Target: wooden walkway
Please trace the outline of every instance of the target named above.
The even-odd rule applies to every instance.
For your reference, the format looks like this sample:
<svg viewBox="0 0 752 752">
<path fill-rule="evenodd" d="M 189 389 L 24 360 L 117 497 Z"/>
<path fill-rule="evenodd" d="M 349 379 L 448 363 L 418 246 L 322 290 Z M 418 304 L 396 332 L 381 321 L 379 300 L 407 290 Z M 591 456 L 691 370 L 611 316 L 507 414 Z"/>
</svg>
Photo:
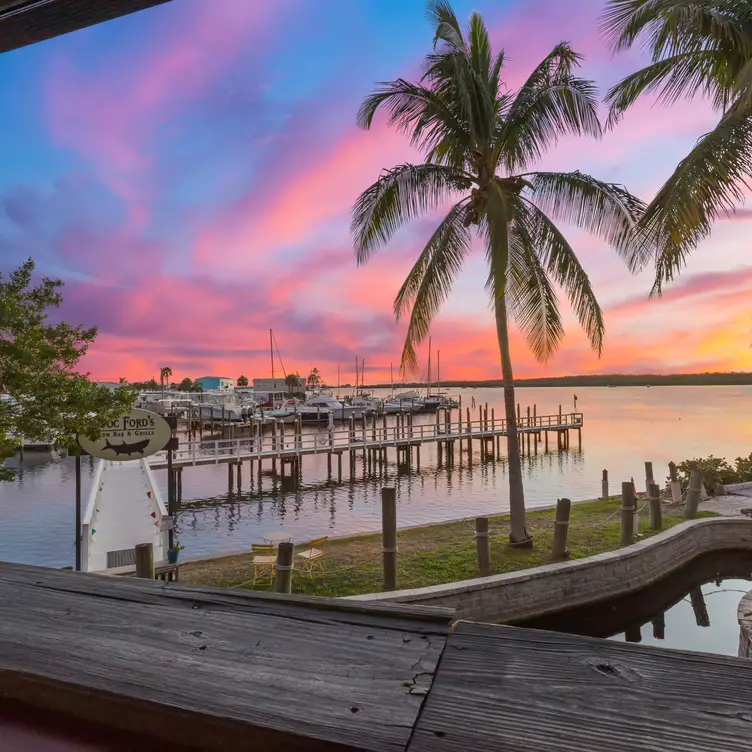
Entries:
<svg viewBox="0 0 752 752">
<path fill-rule="evenodd" d="M 274 426 L 274 433 L 243 438 L 206 441 L 183 442 L 173 455 L 173 468 L 224 463 L 234 464 L 249 460 L 293 460 L 303 456 L 321 454 L 341 454 L 347 452 L 376 452 L 390 448 L 407 449 L 432 443 L 452 444 L 456 442 L 491 441 L 497 437 L 506 436 L 508 431 L 506 420 L 491 418 L 463 423 L 462 418 L 458 420 L 441 422 L 434 424 L 413 424 L 409 422 L 390 426 L 364 422 L 357 426 L 312 432 L 284 432 L 284 422 Z M 518 429 L 520 436 L 543 434 L 547 437 L 549 432 L 568 436 L 570 430 L 580 431 L 583 426 L 583 413 L 565 414 L 519 418 Z M 166 453 L 162 452 L 151 457 L 149 461 L 151 469 L 167 469 Z"/>
<path fill-rule="evenodd" d="M 664 649 L 496 625 L 459 622 L 450 633 L 451 613 L 445 610 L 203 588 L 2 564 L 0 577 L 0 741 L 7 723 L 7 701 L 33 706 L 37 732 L 46 731 L 50 710 L 76 720 L 76 728 L 99 722 L 117 739 L 123 731 L 148 737 L 142 749 L 255 750 L 293 750 L 455 752 L 475 750 L 652 752 L 665 749 L 680 752 L 740 752 L 749 748 L 752 662 L 741 659 Z M 89 750 L 114 748 L 93 743 Z"/>
</svg>

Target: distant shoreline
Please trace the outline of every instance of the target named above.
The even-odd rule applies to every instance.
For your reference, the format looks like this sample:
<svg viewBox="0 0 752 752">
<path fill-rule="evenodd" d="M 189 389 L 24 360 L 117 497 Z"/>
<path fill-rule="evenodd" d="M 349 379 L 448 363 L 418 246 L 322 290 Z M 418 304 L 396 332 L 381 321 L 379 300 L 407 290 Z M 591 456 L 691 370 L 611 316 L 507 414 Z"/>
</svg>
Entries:
<svg viewBox="0 0 752 752">
<path fill-rule="evenodd" d="M 635 387 L 658 386 L 725 386 L 752 385 L 752 373 L 705 373 L 703 374 L 671 374 L 667 375 L 645 374 L 608 374 L 571 376 L 544 378 L 515 379 L 515 387 L 592 387 L 624 386 Z M 449 380 L 441 383 L 441 389 L 450 388 L 471 387 L 480 388 L 501 387 L 503 384 L 501 378 L 492 380 L 472 381 Z M 425 383 L 415 382 L 399 384 L 399 389 L 425 387 Z M 390 388 L 390 384 L 366 385 L 366 388 Z"/>
</svg>

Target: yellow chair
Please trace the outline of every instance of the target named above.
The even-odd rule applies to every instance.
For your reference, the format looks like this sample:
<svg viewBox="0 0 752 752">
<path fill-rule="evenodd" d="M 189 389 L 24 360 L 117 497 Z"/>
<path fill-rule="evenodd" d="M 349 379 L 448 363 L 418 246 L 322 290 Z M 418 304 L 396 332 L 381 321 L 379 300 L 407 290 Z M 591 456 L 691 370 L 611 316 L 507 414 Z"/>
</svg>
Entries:
<svg viewBox="0 0 752 752">
<path fill-rule="evenodd" d="M 252 552 L 253 576 L 254 580 L 259 578 L 260 574 L 268 571 L 270 582 L 273 578 L 274 572 L 274 568 L 277 558 L 276 548 L 274 545 L 260 544 L 252 544 Z"/>
<path fill-rule="evenodd" d="M 323 538 L 314 539 L 308 542 L 305 549 L 297 554 L 302 560 L 301 570 L 310 574 L 317 568 L 323 570 L 321 559 L 325 554 L 323 548 L 328 541 L 328 537 L 321 537 Z"/>
</svg>

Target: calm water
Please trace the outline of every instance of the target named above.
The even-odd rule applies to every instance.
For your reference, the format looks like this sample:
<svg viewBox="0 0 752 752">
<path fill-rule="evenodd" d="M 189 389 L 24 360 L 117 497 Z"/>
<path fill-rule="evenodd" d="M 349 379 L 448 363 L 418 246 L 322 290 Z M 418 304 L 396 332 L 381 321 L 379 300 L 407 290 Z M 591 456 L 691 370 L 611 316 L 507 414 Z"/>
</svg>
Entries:
<svg viewBox="0 0 752 752">
<path fill-rule="evenodd" d="M 740 599 L 751 588 L 752 570 L 752 551 L 733 551 L 699 557 L 682 570 L 647 588 L 628 596 L 527 621 L 518 625 L 523 626 L 679 649 L 736 656 L 738 652 L 739 632 L 737 609 Z"/>
<path fill-rule="evenodd" d="M 528 507 L 550 504 L 563 495 L 576 500 L 599 496 L 601 471 L 608 468 L 614 493 L 632 476 L 642 486 L 645 460 L 653 461 L 657 478 L 665 476 L 668 461 L 710 454 L 732 458 L 752 451 L 752 423 L 746 418 L 752 387 L 657 387 L 645 388 L 518 389 L 518 400 L 523 407 L 536 403 L 538 415 L 572 411 L 574 392 L 578 398 L 577 409 L 585 415 L 581 453 L 573 434 L 570 452 L 542 454 L 522 460 Z M 296 540 L 325 535 L 343 535 L 380 529 L 380 489 L 385 479 L 365 476 L 359 460 L 355 480 L 350 481 L 347 456 L 343 457 L 343 483 L 328 480 L 325 455 L 303 459 L 303 484 L 297 488 L 265 473 L 260 493 L 256 483 L 249 488 L 248 465 L 244 467 L 242 493 L 228 494 L 226 465 L 186 468 L 183 474 L 183 500 L 176 526 L 187 557 L 244 550 L 270 530 L 282 529 Z M 72 460 L 57 461 L 28 453 L 15 482 L 0 484 L 0 559 L 62 567 L 73 562 L 74 476 Z M 507 511 L 508 497 L 505 458 L 481 463 L 477 441 L 472 462 L 457 459 L 453 468 L 439 468 L 434 444 L 422 448 L 420 472 L 399 474 L 392 451 L 386 482 L 397 486 L 399 525 L 404 526 Z M 464 405 L 487 403 L 502 417 L 503 405 L 501 389 L 459 389 Z M 83 499 L 87 496 L 93 464 L 84 460 Z M 158 473 L 166 498 L 166 472 Z M 416 416 L 416 420 L 434 421 L 431 416 Z"/>
</svg>

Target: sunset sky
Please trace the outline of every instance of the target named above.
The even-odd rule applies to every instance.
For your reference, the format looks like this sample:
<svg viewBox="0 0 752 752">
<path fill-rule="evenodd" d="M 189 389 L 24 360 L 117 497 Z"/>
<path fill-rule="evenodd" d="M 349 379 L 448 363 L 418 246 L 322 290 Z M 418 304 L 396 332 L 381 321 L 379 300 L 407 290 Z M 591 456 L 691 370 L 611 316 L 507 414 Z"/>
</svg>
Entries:
<svg viewBox="0 0 752 752">
<path fill-rule="evenodd" d="M 96 379 L 148 379 L 169 365 L 177 378 L 216 375 L 269 376 L 268 329 L 273 327 L 286 369 L 306 372 L 315 365 L 331 383 L 340 363 L 344 381 L 352 380 L 355 355 L 366 358 L 367 382 L 388 378 L 390 360 L 398 364 L 404 328 L 395 324 L 391 304 L 403 278 L 431 232 L 436 216 L 412 224 L 364 268 L 356 268 L 348 229 L 350 206 L 383 168 L 419 158 L 401 136 L 379 123 L 368 133 L 355 127 L 356 107 L 377 81 L 415 76 L 432 40 L 422 0 L 176 0 L 166 5 L 0 56 L 0 271 L 7 271 L 31 255 L 40 272 L 66 280 L 64 315 L 71 323 L 98 324 L 100 334 L 83 365 Z M 568 314 L 566 342 L 549 364 L 538 365 L 519 337 L 513 334 L 513 358 L 518 376 L 611 372 L 752 370 L 752 263 L 748 262 L 752 211 L 742 209 L 731 219 L 723 220 L 661 300 L 648 300 L 651 271 L 632 277 L 608 246 L 575 230 L 565 230 L 589 275 L 607 318 L 604 355 L 598 360 Z M 649 199 L 715 117 L 702 101 L 657 108 L 645 99 L 602 141 L 566 139 L 541 162 L 543 169 L 580 169 Z M 483 13 L 495 46 L 507 50 L 506 83 L 515 88 L 557 41 L 568 40 L 585 57 L 584 74 L 596 80 L 602 91 L 642 62 L 636 52 L 613 58 L 595 31 L 602 0 L 455 0 L 454 8 L 463 20 L 475 8 Z M 484 289 L 484 256 L 479 247 L 433 328 L 433 348 L 441 351 L 442 376 L 449 378 L 497 378 L 500 374 L 494 328 Z"/>
</svg>

